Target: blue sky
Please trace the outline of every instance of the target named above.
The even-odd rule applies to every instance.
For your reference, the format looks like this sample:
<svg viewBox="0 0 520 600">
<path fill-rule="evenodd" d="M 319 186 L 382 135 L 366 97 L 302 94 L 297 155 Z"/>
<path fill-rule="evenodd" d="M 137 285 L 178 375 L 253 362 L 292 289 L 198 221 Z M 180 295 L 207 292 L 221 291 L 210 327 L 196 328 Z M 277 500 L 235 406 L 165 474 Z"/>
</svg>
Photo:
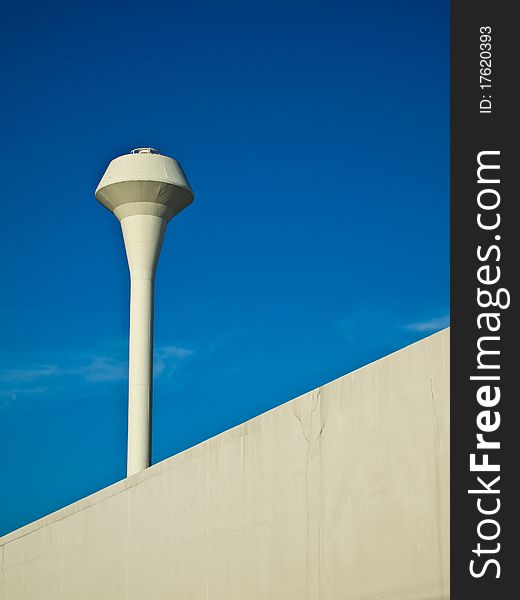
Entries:
<svg viewBox="0 0 520 600">
<path fill-rule="evenodd" d="M 158 268 L 156 287 L 153 461 L 160 460 L 446 326 L 449 312 L 449 10 L 447 2 L 211 2 L 111 2 L 10 4 L 1 25 L 4 92 L 0 99 L 3 120 L 0 330 L 0 535 L 124 477 L 126 446 L 126 386 L 129 279 L 118 221 L 94 200 L 94 190 L 109 160 L 138 146 L 153 146 L 181 161 L 196 193 L 194 204 L 170 223 Z"/>
</svg>

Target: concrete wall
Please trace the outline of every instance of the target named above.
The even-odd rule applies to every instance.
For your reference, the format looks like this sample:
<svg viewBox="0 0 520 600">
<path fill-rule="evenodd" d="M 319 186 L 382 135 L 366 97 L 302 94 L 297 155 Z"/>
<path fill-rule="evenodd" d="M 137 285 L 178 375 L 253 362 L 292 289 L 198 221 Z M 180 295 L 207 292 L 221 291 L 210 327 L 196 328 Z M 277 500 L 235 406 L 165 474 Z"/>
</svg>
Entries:
<svg viewBox="0 0 520 600">
<path fill-rule="evenodd" d="M 437 600 L 449 598 L 449 331 L 445 330 L 294 400 L 0 539 L 0 599 L 5 600 L 155 600 L 318 600 Z"/>
</svg>

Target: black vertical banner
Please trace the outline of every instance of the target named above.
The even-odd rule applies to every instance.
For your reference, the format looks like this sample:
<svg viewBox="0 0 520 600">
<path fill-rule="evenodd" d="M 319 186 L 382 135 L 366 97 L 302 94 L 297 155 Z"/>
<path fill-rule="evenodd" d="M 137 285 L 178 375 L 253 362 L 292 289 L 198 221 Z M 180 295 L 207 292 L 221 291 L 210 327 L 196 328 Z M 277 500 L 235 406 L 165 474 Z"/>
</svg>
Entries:
<svg viewBox="0 0 520 600">
<path fill-rule="evenodd" d="M 518 320 L 518 281 L 520 273 L 520 193 L 514 187 L 519 185 L 520 157 L 518 150 L 518 111 L 520 107 L 518 72 L 520 31 L 512 10 L 518 8 L 513 1 L 452 0 L 451 10 L 451 414 L 451 600 L 498 600 L 516 597 L 520 575 L 518 555 L 518 513 L 520 505 L 520 423 L 518 415 L 520 400 L 520 346 Z"/>
</svg>

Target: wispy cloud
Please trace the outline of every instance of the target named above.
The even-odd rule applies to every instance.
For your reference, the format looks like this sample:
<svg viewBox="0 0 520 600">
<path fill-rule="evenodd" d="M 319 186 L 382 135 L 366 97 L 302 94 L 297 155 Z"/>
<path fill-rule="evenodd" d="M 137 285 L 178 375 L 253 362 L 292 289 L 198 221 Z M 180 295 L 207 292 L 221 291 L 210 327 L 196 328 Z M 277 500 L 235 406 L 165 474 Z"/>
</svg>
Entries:
<svg viewBox="0 0 520 600">
<path fill-rule="evenodd" d="M 115 382 L 125 380 L 128 376 L 128 361 L 121 358 L 121 351 L 117 357 L 111 357 L 104 355 L 89 357 L 82 353 L 70 354 L 51 364 L 37 364 L 26 367 L 13 367 L 0 369 L 0 397 L 5 399 L 14 400 L 21 395 L 28 395 L 41 394 L 49 391 L 56 382 L 65 378 L 76 378 L 88 383 Z M 178 369 L 181 362 L 194 354 L 194 350 L 188 348 L 172 345 L 158 346 L 154 354 L 154 376 L 158 377 L 172 373 Z"/>
<path fill-rule="evenodd" d="M 416 322 L 405 325 L 405 329 L 417 332 L 433 332 L 438 331 L 444 328 L 449 326 L 450 322 L 450 315 L 445 315 L 440 317 L 436 317 L 425 321 Z"/>
<path fill-rule="evenodd" d="M 75 366 L 51 365 L 38 365 L 28 368 L 10 368 L 0 370 L 0 382 L 11 384 L 23 384 L 39 380 L 54 378 L 59 378 L 69 376 L 79 376 L 88 381 L 115 381 L 124 378 L 126 367 L 123 362 L 102 356 L 94 357 L 88 364 Z"/>
<path fill-rule="evenodd" d="M 180 362 L 194 354 L 194 350 L 176 346 L 162 346 L 157 348 L 154 354 L 154 375 L 158 377 L 165 373 L 170 373 L 175 371 L 178 367 Z"/>
<path fill-rule="evenodd" d="M 79 367 L 73 372 L 69 372 L 69 374 L 76 374 L 84 377 L 85 380 L 91 382 L 109 382 L 122 380 L 127 377 L 127 366 L 126 362 L 102 356 L 97 356 L 88 365 Z"/>
<path fill-rule="evenodd" d="M 59 367 L 55 365 L 36 365 L 30 368 L 9 368 L 0 370 L 0 382 L 8 382 L 12 383 L 17 382 L 26 382 L 48 377 L 52 375 L 56 375 L 59 371 Z"/>
<path fill-rule="evenodd" d="M 449 314 L 420 321 L 406 322 L 401 315 L 384 314 L 377 311 L 361 311 L 352 313 L 336 322 L 336 328 L 346 343 L 356 349 L 364 346 L 368 343 L 375 352 L 384 352 L 401 347 L 416 339 L 418 334 L 428 335 L 449 326 Z"/>
<path fill-rule="evenodd" d="M 40 386 L 32 386 L 27 387 L 13 387 L 6 389 L 0 389 L 0 398 L 5 405 L 8 400 L 14 401 L 20 396 L 30 396 L 41 395 L 48 392 L 48 387 Z"/>
</svg>

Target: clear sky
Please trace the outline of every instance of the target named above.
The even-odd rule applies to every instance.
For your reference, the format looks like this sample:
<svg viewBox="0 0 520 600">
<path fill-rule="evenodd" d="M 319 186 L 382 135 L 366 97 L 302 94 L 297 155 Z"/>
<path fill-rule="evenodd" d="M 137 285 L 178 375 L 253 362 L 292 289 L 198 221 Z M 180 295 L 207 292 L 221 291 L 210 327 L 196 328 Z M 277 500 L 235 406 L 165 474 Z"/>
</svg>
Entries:
<svg viewBox="0 0 520 600">
<path fill-rule="evenodd" d="M 118 220 L 94 200 L 94 190 L 109 160 L 138 146 L 152 146 L 180 160 L 195 191 L 195 203 L 170 223 L 159 264 L 156 286 L 153 462 L 158 461 L 448 325 L 449 308 L 449 9 L 447 1 L 233 1 L 88 2 L 10 3 L 2 16 L 2 138 L 0 349 L 0 535 L 124 477 L 126 456 L 126 387 L 129 280 Z"/>
</svg>

